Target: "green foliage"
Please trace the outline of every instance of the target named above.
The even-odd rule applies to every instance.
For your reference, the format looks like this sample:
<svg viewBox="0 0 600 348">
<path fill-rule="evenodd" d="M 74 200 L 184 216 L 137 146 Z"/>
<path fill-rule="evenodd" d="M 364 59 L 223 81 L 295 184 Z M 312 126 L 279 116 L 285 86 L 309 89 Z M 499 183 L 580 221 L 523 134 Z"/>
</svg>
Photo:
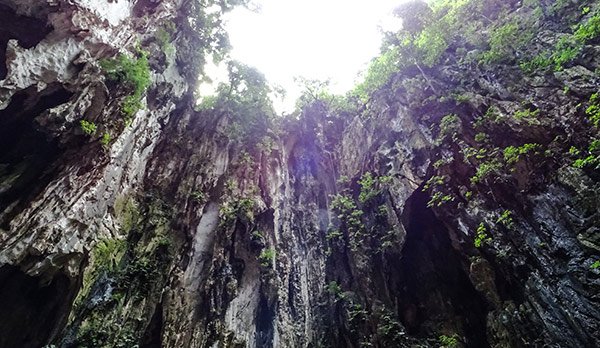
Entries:
<svg viewBox="0 0 600 348">
<path fill-rule="evenodd" d="M 275 255 L 276 253 L 274 249 L 270 248 L 266 249 L 263 249 L 259 255 L 259 259 L 261 266 L 266 267 L 271 267 L 275 260 Z"/>
<path fill-rule="evenodd" d="M 100 142 L 104 147 L 108 147 L 112 139 L 110 133 L 106 132 L 102 135 Z"/>
<path fill-rule="evenodd" d="M 587 168 L 600 169 L 600 139 L 593 139 L 590 143 L 586 151 L 581 151 L 573 147 L 569 151 L 571 155 L 578 156 L 584 155 L 584 157 L 576 159 L 573 163 L 573 166 L 580 169 Z"/>
<path fill-rule="evenodd" d="M 376 311 L 377 323 L 377 335 L 381 337 L 382 341 L 385 345 L 383 346 L 392 347 L 401 346 L 401 342 L 405 339 L 405 333 L 404 328 L 398 319 L 396 315 L 393 314 L 393 312 L 385 308 L 380 308 L 382 309 Z"/>
<path fill-rule="evenodd" d="M 377 184 L 377 180 L 371 172 L 365 172 L 362 176 L 358 182 L 361 188 L 359 195 L 359 202 L 364 203 L 372 199 L 378 195 L 380 191 L 376 189 Z"/>
<path fill-rule="evenodd" d="M 228 200 L 223 202 L 219 210 L 219 214 L 221 221 L 221 227 L 239 218 L 243 218 L 249 221 L 254 221 L 254 213 L 255 203 L 253 199 L 244 197 L 245 198 L 241 198 L 233 200 Z"/>
<path fill-rule="evenodd" d="M 599 93 L 595 93 L 590 96 L 588 109 L 587 107 L 586 112 L 586 114 L 588 117 L 590 121 L 596 128 L 600 128 L 600 100 L 598 94 Z"/>
<path fill-rule="evenodd" d="M 336 229 L 332 229 L 330 230 L 329 230 L 326 236 L 327 241 L 339 239 L 342 237 L 342 233 L 338 230 Z"/>
<path fill-rule="evenodd" d="M 577 29 L 573 35 L 576 40 L 580 42 L 586 42 L 594 39 L 600 36 L 600 14 L 595 14 L 585 22 L 579 25 Z"/>
<path fill-rule="evenodd" d="M 562 70 L 563 67 L 577 57 L 581 49 L 581 44 L 580 46 L 577 42 L 573 42 L 571 37 L 561 37 L 557 42 L 554 52 L 552 53 L 551 58 L 554 63 L 554 69 L 557 71 Z"/>
<path fill-rule="evenodd" d="M 459 338 L 457 334 L 454 334 L 450 336 L 444 335 L 440 335 L 438 338 L 439 344 L 446 348 L 453 348 L 458 346 Z"/>
<path fill-rule="evenodd" d="M 423 188 L 423 191 L 431 189 L 431 197 L 427 204 L 427 207 L 438 207 L 445 203 L 449 202 L 454 201 L 454 197 L 451 195 L 443 192 L 442 188 L 446 183 L 448 178 L 445 176 L 440 176 L 436 175 L 431 177 L 425 184 Z"/>
<path fill-rule="evenodd" d="M 426 27 L 417 37 L 414 41 L 414 44 L 420 55 L 423 63 L 428 66 L 431 67 L 437 63 L 448 48 L 448 43 L 446 40 L 447 35 L 444 30 L 445 28 L 442 23 L 437 23 L 439 24 Z"/>
<path fill-rule="evenodd" d="M 398 71 L 400 66 L 400 52 L 398 47 L 393 47 L 388 49 L 370 63 L 363 82 L 359 83 L 354 89 L 353 94 L 357 95 L 360 100 L 364 103 L 368 102 L 370 96 L 374 91 L 378 90 L 388 82 L 394 73 Z"/>
<path fill-rule="evenodd" d="M 338 186 L 339 185 L 342 186 L 350 183 L 350 178 L 348 176 L 344 175 L 343 175 L 339 177 L 336 182 Z"/>
<path fill-rule="evenodd" d="M 125 240 L 119 239 L 103 239 L 98 242 L 92 251 L 92 255 L 94 266 L 96 269 L 109 272 L 113 272 L 118 268 L 119 264 L 127 249 L 127 244 Z"/>
<path fill-rule="evenodd" d="M 499 62 L 512 56 L 515 51 L 523 46 L 526 42 L 526 38 L 523 37 L 523 31 L 516 22 L 509 22 L 493 30 L 489 40 L 490 49 L 482 54 L 481 61 L 482 63 L 486 64 Z"/>
<path fill-rule="evenodd" d="M 207 199 L 206 195 L 204 192 L 200 191 L 193 191 L 190 195 L 190 196 L 192 199 L 200 204 L 202 204 L 206 203 Z"/>
<path fill-rule="evenodd" d="M 590 269 L 596 269 L 600 268 L 600 260 L 597 260 L 590 265 Z"/>
<path fill-rule="evenodd" d="M 239 162 L 240 164 L 246 166 L 250 166 L 252 163 L 253 165 L 253 160 L 252 156 L 247 152 L 248 151 L 242 150 L 239 155 Z M 259 144 L 258 146 L 260 150 L 261 149 L 261 145 Z"/>
<path fill-rule="evenodd" d="M 356 250 L 360 244 L 365 231 L 365 227 L 360 218 L 365 214 L 362 210 L 358 209 L 354 200 L 351 195 L 343 193 L 344 194 L 337 194 L 331 198 L 331 208 L 336 214 L 342 225 L 345 226 L 350 238 L 350 243 L 353 250 Z"/>
<path fill-rule="evenodd" d="M 437 191 L 432 194 L 430 199 L 427 203 L 427 207 L 438 207 L 448 202 L 454 201 L 454 197 L 448 194 L 445 194 L 441 192 Z"/>
<path fill-rule="evenodd" d="M 552 66 L 556 72 L 561 70 L 578 56 L 586 43 L 597 38 L 600 34 L 600 15 L 596 14 L 585 22 L 577 25 L 574 33 L 563 36 L 557 41 L 552 50 L 540 53 L 529 61 L 525 61 L 520 64 L 524 72 L 531 73 L 539 69 L 543 69 Z"/>
<path fill-rule="evenodd" d="M 301 110 L 315 103 L 322 103 L 328 110 L 331 114 L 356 113 L 356 104 L 352 102 L 350 97 L 333 94 L 330 90 L 330 80 L 323 80 L 309 79 L 302 77 L 297 77 L 293 80 L 301 88 L 302 92 L 296 103 L 296 109 Z"/>
<path fill-rule="evenodd" d="M 491 175 L 496 174 L 502 169 L 502 164 L 498 161 L 492 158 L 492 160 L 481 163 L 478 167 L 474 176 L 470 180 L 472 184 L 477 184 L 490 177 Z"/>
<path fill-rule="evenodd" d="M 467 191 L 465 194 L 465 198 L 466 200 L 470 200 L 472 198 L 473 194 L 473 192 L 471 191 Z"/>
<path fill-rule="evenodd" d="M 447 182 L 448 178 L 447 176 L 441 175 L 443 176 L 435 175 L 428 179 L 428 180 L 425 184 L 423 190 L 427 190 L 428 189 L 443 185 Z"/>
<path fill-rule="evenodd" d="M 265 238 L 263 234 L 260 231 L 256 230 L 254 231 L 253 231 L 251 235 L 251 239 L 254 241 L 263 241 Z"/>
<path fill-rule="evenodd" d="M 489 137 L 486 133 L 480 132 L 475 135 L 474 140 L 477 142 L 486 142 L 489 138 Z"/>
<path fill-rule="evenodd" d="M 163 52 L 168 55 L 174 53 L 174 47 L 171 43 L 172 39 L 172 36 L 176 29 L 174 23 L 170 22 L 163 27 L 157 29 L 154 35 Z"/>
<path fill-rule="evenodd" d="M 341 286 L 335 281 L 330 281 L 326 286 L 326 290 L 327 292 L 335 297 L 341 297 L 343 293 Z"/>
<path fill-rule="evenodd" d="M 88 120 L 81 120 L 80 122 L 80 126 L 83 132 L 87 135 L 91 136 L 95 134 L 97 130 L 97 127 L 95 123 L 87 121 Z"/>
<path fill-rule="evenodd" d="M 275 146 L 275 143 L 272 137 L 268 136 L 263 136 L 265 137 L 262 137 L 260 142 L 257 145 L 258 149 L 263 152 L 267 154 L 271 154 Z"/>
<path fill-rule="evenodd" d="M 500 110 L 495 106 L 490 106 L 483 115 L 477 117 L 473 125 L 474 127 L 478 128 L 482 128 L 489 124 L 495 124 L 499 123 L 502 118 L 502 114 Z"/>
<path fill-rule="evenodd" d="M 522 71 L 526 73 L 530 74 L 538 70 L 544 69 L 554 65 L 554 61 L 550 55 L 546 53 L 542 53 L 531 58 L 533 59 L 520 62 L 519 65 Z"/>
<path fill-rule="evenodd" d="M 131 58 L 123 54 L 115 59 L 107 59 L 100 62 L 101 66 L 104 70 L 109 78 L 124 84 L 133 92 L 125 98 L 122 106 L 122 110 L 127 120 L 131 119 L 141 107 L 141 99 L 144 93 L 151 83 L 150 74 L 150 68 L 148 63 L 147 52 L 138 50 L 139 58 Z"/>
<path fill-rule="evenodd" d="M 484 224 L 485 223 L 481 222 L 478 227 L 476 233 L 474 241 L 474 246 L 477 248 L 481 247 L 484 243 L 490 243 L 492 239 L 491 238 L 488 234 L 487 229 Z"/>
<path fill-rule="evenodd" d="M 458 134 L 462 129 L 461 119 L 455 114 L 450 114 L 443 117 L 440 122 L 439 129 L 438 139 L 442 140 L 449 136 L 455 139 Z"/>
<path fill-rule="evenodd" d="M 522 158 L 520 157 L 529 153 L 537 151 L 542 147 L 538 144 L 534 143 L 528 143 L 518 147 L 510 146 L 504 149 L 504 160 L 509 164 L 513 164 L 517 162 Z"/>
<path fill-rule="evenodd" d="M 519 110 L 514 113 L 514 117 L 519 120 L 530 119 L 537 118 L 539 115 L 540 111 L 541 110 L 537 109 L 533 111 L 532 110 L 528 108 L 529 109 Z"/>
<path fill-rule="evenodd" d="M 508 210 L 504 210 L 498 218 L 497 223 L 501 224 L 504 226 L 508 229 L 510 229 L 514 226 L 514 222 L 512 216 L 512 212 Z"/>
<path fill-rule="evenodd" d="M 139 222 L 141 215 L 138 205 L 135 199 L 128 195 L 124 195 L 119 197 L 115 200 L 114 207 L 115 215 L 120 223 L 122 232 L 125 234 L 129 233 Z"/>
<path fill-rule="evenodd" d="M 236 61 L 228 61 L 227 66 L 229 82 L 219 84 L 216 96 L 207 97 L 203 99 L 199 105 L 200 109 L 228 115 L 230 122 L 227 136 L 232 140 L 242 142 L 249 145 L 258 143 L 266 134 L 271 125 L 275 114 L 269 94 L 273 91 L 266 81 L 265 76 L 256 69 Z"/>
</svg>

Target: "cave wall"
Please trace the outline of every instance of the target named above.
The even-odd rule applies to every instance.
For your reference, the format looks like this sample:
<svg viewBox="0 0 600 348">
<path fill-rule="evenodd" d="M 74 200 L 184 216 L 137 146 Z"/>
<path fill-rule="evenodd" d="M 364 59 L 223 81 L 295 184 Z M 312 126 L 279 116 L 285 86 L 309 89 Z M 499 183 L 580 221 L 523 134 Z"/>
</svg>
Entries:
<svg viewBox="0 0 600 348">
<path fill-rule="evenodd" d="M 598 254 L 598 171 L 576 168 L 558 154 L 594 135 L 579 105 L 598 89 L 595 56 L 548 76 L 524 76 L 515 65 L 496 71 L 479 70 L 448 58 L 441 66 L 403 72 L 373 96 L 362 113 L 335 119 L 324 103 L 309 104 L 296 119 L 282 121 L 278 132 L 267 130 L 270 147 L 249 146 L 230 137 L 231 118 L 226 114 L 193 109 L 193 95 L 203 57 L 190 54 L 203 40 L 189 27 L 187 17 L 205 3 L 200 1 L 56 1 L 45 3 L 4 0 L 0 2 L 0 219 L 0 302 L 5 320 L 0 320 L 0 347 L 38 347 L 51 344 L 61 347 L 340 347 L 439 347 L 439 336 L 456 337 L 456 346 L 481 347 L 565 346 L 592 347 L 600 344 L 597 298 L 599 271 L 591 266 Z M 148 53 L 151 83 L 133 117 L 126 119 L 121 109 L 128 90 L 105 75 L 101 61 L 126 51 L 135 56 L 138 44 Z M 475 133 L 484 132 L 495 147 L 537 142 L 551 153 L 521 158 L 512 169 L 474 184 L 470 181 L 479 163 L 463 155 L 476 144 Z M 541 111 L 535 122 L 519 123 L 507 118 L 524 104 Z M 504 122 L 488 123 L 478 130 L 474 124 L 493 105 Z M 459 125 L 445 137 L 437 124 L 448 113 L 456 115 Z M 157 28 L 172 28 L 174 23 L 168 51 L 156 36 Z M 91 137 L 80 127 L 80 120 L 92 121 L 100 127 Z M 450 197 L 444 204 L 430 203 L 436 189 Z M 482 247 L 473 244 L 482 223 L 487 234 Z M 460 102 L 446 98 L 449 90 L 469 95 Z M 14 21 L 30 22 L 30 31 L 15 30 Z M 598 46 L 593 41 L 585 49 L 593 52 Z M 510 210 L 510 222 L 499 217 Z"/>
</svg>

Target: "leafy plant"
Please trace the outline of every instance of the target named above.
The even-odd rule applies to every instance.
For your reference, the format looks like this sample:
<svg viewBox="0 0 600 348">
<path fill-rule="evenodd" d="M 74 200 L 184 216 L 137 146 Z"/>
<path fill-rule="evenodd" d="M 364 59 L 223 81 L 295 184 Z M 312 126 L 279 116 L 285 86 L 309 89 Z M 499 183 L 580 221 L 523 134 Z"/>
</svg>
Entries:
<svg viewBox="0 0 600 348">
<path fill-rule="evenodd" d="M 586 114 L 588 117 L 590 121 L 596 128 L 600 128 L 600 99 L 598 95 L 598 93 L 595 93 L 590 96 L 588 109 L 587 107 L 586 112 Z"/>
<path fill-rule="evenodd" d="M 342 289 L 340 285 L 335 281 L 330 281 L 326 286 L 326 288 L 327 292 L 336 297 L 340 297 L 342 294 Z"/>
<path fill-rule="evenodd" d="M 333 229 L 329 230 L 326 236 L 326 238 L 328 241 L 338 239 L 342 237 L 342 233 L 338 230 L 336 229 Z"/>
<path fill-rule="evenodd" d="M 455 139 L 457 135 L 461 130 L 462 125 L 460 120 L 458 116 L 454 114 L 450 114 L 443 117 L 440 122 L 439 127 L 439 132 L 438 139 L 442 140 L 449 136 Z"/>
<path fill-rule="evenodd" d="M 110 143 L 112 139 L 110 133 L 106 132 L 102 135 L 100 142 L 104 147 L 107 147 Z"/>
<path fill-rule="evenodd" d="M 470 180 L 472 184 L 476 184 L 491 176 L 492 174 L 499 173 L 500 169 L 502 169 L 502 164 L 498 161 L 496 159 L 484 162 L 479 165 L 474 176 Z"/>
<path fill-rule="evenodd" d="M 190 195 L 191 198 L 195 201 L 201 204 L 205 203 L 207 198 L 204 192 L 200 191 L 193 191 Z"/>
<path fill-rule="evenodd" d="M 269 249 L 263 249 L 259 255 L 259 259 L 261 266 L 265 267 L 269 267 L 273 264 L 275 257 L 275 250 L 271 248 L 267 248 Z"/>
<path fill-rule="evenodd" d="M 351 195 L 343 193 L 345 194 L 337 194 L 332 197 L 331 208 L 337 215 L 337 217 L 346 228 L 350 237 L 350 243 L 353 250 L 355 251 L 361 241 L 365 228 L 360 218 L 365 214 L 362 210 L 358 209 L 354 200 Z"/>
<path fill-rule="evenodd" d="M 510 229 L 514 226 L 514 222 L 512 216 L 512 212 L 509 210 L 504 210 L 498 218 L 496 223 L 499 223 L 506 227 L 506 228 Z"/>
<path fill-rule="evenodd" d="M 95 123 L 87 121 L 88 120 L 81 120 L 80 122 L 80 126 L 83 132 L 87 135 L 91 136 L 95 134 L 97 130 L 97 127 Z"/>
<path fill-rule="evenodd" d="M 101 66 L 105 71 L 107 75 L 110 79 L 123 83 L 133 92 L 125 98 L 122 105 L 122 110 L 127 119 L 131 119 L 141 107 L 141 99 L 144 93 L 151 83 L 150 74 L 150 69 L 147 57 L 148 53 L 142 50 L 138 50 L 139 58 L 131 58 L 123 54 L 119 55 L 117 59 L 106 59 L 101 61 Z"/>
<path fill-rule="evenodd" d="M 207 110 L 227 115 L 230 123 L 226 135 L 230 140 L 244 143 L 248 145 L 255 145 L 267 135 L 267 131 L 270 127 L 275 114 L 270 96 L 273 90 L 269 85 L 264 75 L 256 69 L 237 61 L 228 61 L 227 68 L 229 79 L 228 83 L 220 83 L 217 88 L 216 95 L 203 98 L 198 107 L 200 111 Z"/>
<path fill-rule="evenodd" d="M 587 150 L 585 153 L 583 158 L 579 158 L 574 161 L 573 166 L 577 168 L 581 168 L 592 167 L 596 169 L 600 169 L 600 139 L 595 139 L 590 142 Z M 583 154 L 583 152 L 573 147 L 570 149 L 570 153 L 574 155 L 579 156 Z"/>
<path fill-rule="evenodd" d="M 377 189 L 378 181 L 371 172 L 365 172 L 361 177 L 361 178 L 358 182 L 361 188 L 359 195 L 359 202 L 364 203 L 372 199 L 380 194 L 380 190 Z"/>
<path fill-rule="evenodd" d="M 449 348 L 453 348 L 457 346 L 459 341 L 458 342 L 458 338 L 459 338 L 457 334 L 454 334 L 450 336 L 444 335 L 440 335 L 438 338 L 439 343 L 444 347 Z"/>
<path fill-rule="evenodd" d="M 524 46 L 531 38 L 531 34 L 529 31 L 525 31 L 518 23 L 513 21 L 505 24 L 494 29 L 490 37 L 490 49 L 482 54 L 481 62 L 486 64 L 499 62 L 512 56 L 514 52 Z"/>
<path fill-rule="evenodd" d="M 254 231 L 253 231 L 251 235 L 251 239 L 255 241 L 260 241 L 264 239 L 264 237 L 262 233 L 260 231 L 256 230 Z"/>
<path fill-rule="evenodd" d="M 580 42 L 586 42 L 596 38 L 596 37 L 600 36 L 600 14 L 595 14 L 585 22 L 580 24 L 576 30 L 573 35 L 576 40 Z"/>
<path fill-rule="evenodd" d="M 427 203 L 427 207 L 431 208 L 432 207 L 438 207 L 448 202 L 454 201 L 454 197 L 448 194 L 445 194 L 441 192 L 437 191 L 432 194 L 430 199 Z"/>
<path fill-rule="evenodd" d="M 398 71 L 400 64 L 400 51 L 396 46 L 388 49 L 378 57 L 371 61 L 363 81 L 355 87 L 353 93 L 363 102 L 367 102 L 373 92 L 379 89 L 388 82 L 393 74 Z"/>
<path fill-rule="evenodd" d="M 509 164 L 513 164 L 519 161 L 522 156 L 527 154 L 531 152 L 534 152 L 540 149 L 541 145 L 534 143 L 528 143 L 518 147 L 512 146 L 505 148 L 503 152 L 505 161 Z"/>
<path fill-rule="evenodd" d="M 474 246 L 477 248 L 481 247 L 484 243 L 490 243 L 492 239 L 491 238 L 488 234 L 487 229 L 484 224 L 485 223 L 481 222 L 478 227 L 476 233 L 474 241 Z"/>
</svg>

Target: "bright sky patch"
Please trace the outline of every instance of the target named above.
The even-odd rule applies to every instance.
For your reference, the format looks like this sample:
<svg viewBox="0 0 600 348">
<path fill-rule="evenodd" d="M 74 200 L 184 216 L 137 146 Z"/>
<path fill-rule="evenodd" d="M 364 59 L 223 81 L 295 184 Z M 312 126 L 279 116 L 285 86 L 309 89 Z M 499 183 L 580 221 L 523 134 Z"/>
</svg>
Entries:
<svg viewBox="0 0 600 348">
<path fill-rule="evenodd" d="M 276 109 L 280 112 L 293 110 L 294 103 L 300 92 L 300 88 L 294 83 L 294 77 L 302 76 L 308 79 L 331 80 L 331 90 L 335 93 L 344 93 L 352 88 L 359 72 L 365 69 L 368 62 L 379 53 L 381 41 L 381 27 L 392 29 L 399 24 L 399 20 L 391 16 L 391 12 L 402 0 L 263 0 L 258 2 L 261 8 L 257 13 L 244 8 L 239 8 L 227 15 L 227 27 L 233 48 L 232 57 L 263 72 L 271 84 L 279 85 L 287 90 L 287 98 L 276 103 Z"/>
</svg>

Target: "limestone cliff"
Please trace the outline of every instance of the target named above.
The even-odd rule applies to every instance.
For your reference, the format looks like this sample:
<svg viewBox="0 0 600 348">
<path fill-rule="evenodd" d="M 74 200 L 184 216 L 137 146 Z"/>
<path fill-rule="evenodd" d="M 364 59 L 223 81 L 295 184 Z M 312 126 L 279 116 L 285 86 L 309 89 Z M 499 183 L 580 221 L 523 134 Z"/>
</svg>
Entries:
<svg viewBox="0 0 600 348">
<path fill-rule="evenodd" d="M 487 52 L 471 42 L 452 41 L 432 60 L 426 55 L 423 62 L 404 63 L 383 83 L 346 110 L 316 97 L 293 117 L 275 119 L 259 116 L 243 121 L 254 127 L 241 135 L 233 134 L 239 122 L 228 108 L 195 109 L 195 92 L 204 62 L 223 36 L 207 23 L 219 21 L 210 11 L 232 5 L 225 1 L 191 0 L 54 0 L 40 1 L 0 0 L 0 347 L 594 347 L 600 345 L 600 240 L 600 146 L 597 96 L 600 40 L 591 34 L 584 37 L 570 61 L 543 55 L 573 33 L 572 25 L 591 27 L 599 10 L 596 2 L 539 1 L 537 5 L 484 0 L 485 32 L 512 30 L 510 24 L 497 24 L 501 14 L 537 19 L 527 47 L 497 47 L 493 39 Z M 547 66 L 527 57 L 554 59 Z M 481 63 L 464 58 L 481 53 Z M 509 59 L 492 55 L 508 52 Z"/>
</svg>

